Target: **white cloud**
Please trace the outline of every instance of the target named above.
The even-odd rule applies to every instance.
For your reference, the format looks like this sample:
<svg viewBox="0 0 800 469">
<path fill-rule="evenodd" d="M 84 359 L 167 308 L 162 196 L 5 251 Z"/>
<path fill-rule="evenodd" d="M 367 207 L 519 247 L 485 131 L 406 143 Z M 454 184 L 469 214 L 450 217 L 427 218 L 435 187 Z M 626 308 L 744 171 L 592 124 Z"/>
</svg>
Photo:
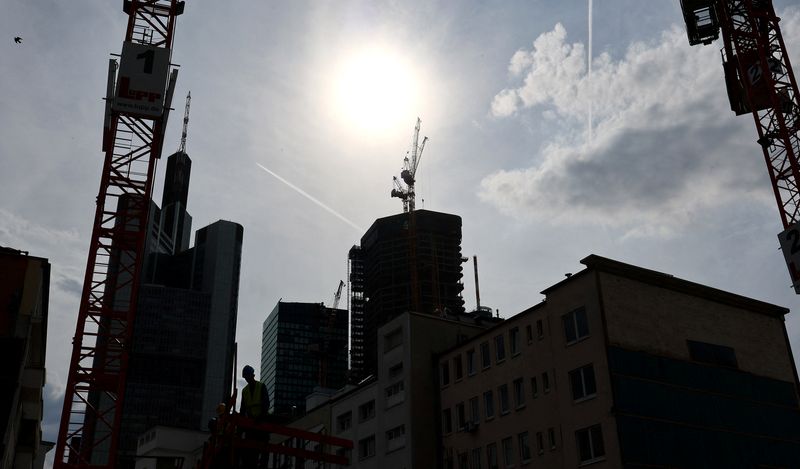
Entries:
<svg viewBox="0 0 800 469">
<path fill-rule="evenodd" d="M 532 167 L 500 170 L 483 178 L 479 196 L 513 217 L 579 223 L 590 222 L 623 228 L 628 234 L 651 234 L 666 235 L 687 225 L 706 210 L 732 204 L 744 197 L 755 198 L 769 204 L 772 198 L 751 118 L 735 119 L 728 105 L 717 47 L 689 47 L 684 30 L 676 26 L 662 33 L 656 42 L 633 42 L 619 61 L 605 53 L 594 58 L 591 84 L 587 75 L 585 49 L 581 43 L 568 44 L 566 28 L 557 23 L 553 30 L 539 35 L 530 50 L 518 50 L 510 59 L 509 74 L 518 84 L 496 93 L 489 112 L 498 119 L 533 110 L 543 119 L 559 119 L 565 131 L 551 136 L 535 157 Z M 794 9 L 782 21 L 783 30 L 800 30 L 800 13 Z M 595 138 L 588 145 L 585 126 L 592 98 Z"/>
</svg>

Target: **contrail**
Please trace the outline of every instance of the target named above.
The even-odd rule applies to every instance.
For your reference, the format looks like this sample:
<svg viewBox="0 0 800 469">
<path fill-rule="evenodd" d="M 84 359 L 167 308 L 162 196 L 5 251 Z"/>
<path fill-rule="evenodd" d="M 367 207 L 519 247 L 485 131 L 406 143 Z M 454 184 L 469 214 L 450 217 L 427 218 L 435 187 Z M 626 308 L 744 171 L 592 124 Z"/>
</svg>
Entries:
<svg viewBox="0 0 800 469">
<path fill-rule="evenodd" d="M 593 19 L 592 21 L 593 13 L 593 0 L 588 0 L 588 84 L 589 94 L 588 129 L 588 141 L 591 146 L 592 141 L 593 125 L 593 104 L 592 81 L 592 49 L 593 33 L 592 28 Z"/>
<path fill-rule="evenodd" d="M 312 196 L 293 184 L 283 178 L 259 163 L 255 164 L 271 175 L 291 188 L 316 204 L 338 218 L 357 230 L 362 234 L 365 230 L 353 222 Z"/>
</svg>

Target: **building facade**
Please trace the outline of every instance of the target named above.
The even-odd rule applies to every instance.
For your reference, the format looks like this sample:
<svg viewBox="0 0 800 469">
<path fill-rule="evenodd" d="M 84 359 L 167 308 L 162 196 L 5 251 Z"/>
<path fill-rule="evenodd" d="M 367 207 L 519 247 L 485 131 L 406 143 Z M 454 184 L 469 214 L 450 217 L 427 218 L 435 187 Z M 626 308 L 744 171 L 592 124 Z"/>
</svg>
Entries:
<svg viewBox="0 0 800 469">
<path fill-rule="evenodd" d="M 461 218 L 454 215 L 424 210 L 414 211 L 382 218 L 375 221 L 361 239 L 361 245 L 349 251 L 350 301 L 353 328 L 351 335 L 353 350 L 351 365 L 354 381 L 362 379 L 376 370 L 377 329 L 386 322 L 408 311 L 438 315 L 448 314 L 457 315 L 464 312 L 462 293 Z"/>
<path fill-rule="evenodd" d="M 43 407 L 43 390 L 45 383 L 45 368 L 50 270 L 50 265 L 47 259 L 30 256 L 26 252 L 0 247 L 0 358 L 0 436 L 0 469 L 42 467 L 43 456 L 53 445 L 42 441 L 41 426 Z"/>
<path fill-rule="evenodd" d="M 596 467 L 794 467 L 800 459 L 800 408 L 798 404 L 798 381 L 783 319 L 787 309 L 597 256 L 590 256 L 582 261 L 587 268 L 545 290 L 546 300 L 439 356 L 438 384 L 440 391 L 439 426 L 443 468 L 577 467 L 590 464 Z"/>
<path fill-rule="evenodd" d="M 270 404 L 272 413 L 291 417 L 301 415 L 306 412 L 306 398 L 318 387 L 338 389 L 345 385 L 347 370 L 347 341 L 348 319 L 346 310 L 328 308 L 320 303 L 279 302 L 263 323 L 262 336 L 261 379 L 267 387 L 270 397 Z"/>
</svg>

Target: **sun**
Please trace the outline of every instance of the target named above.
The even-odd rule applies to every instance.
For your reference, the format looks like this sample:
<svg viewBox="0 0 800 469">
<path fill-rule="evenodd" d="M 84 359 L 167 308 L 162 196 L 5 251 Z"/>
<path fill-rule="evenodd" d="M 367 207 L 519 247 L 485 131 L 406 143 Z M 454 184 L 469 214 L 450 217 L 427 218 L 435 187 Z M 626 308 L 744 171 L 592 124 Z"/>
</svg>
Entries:
<svg viewBox="0 0 800 469">
<path fill-rule="evenodd" d="M 336 69 L 334 98 L 335 113 L 360 131 L 375 133 L 382 133 L 399 125 L 406 124 L 415 116 L 417 86 L 411 66 L 400 54 L 384 47 L 370 47 L 354 53 L 343 60 Z"/>
</svg>

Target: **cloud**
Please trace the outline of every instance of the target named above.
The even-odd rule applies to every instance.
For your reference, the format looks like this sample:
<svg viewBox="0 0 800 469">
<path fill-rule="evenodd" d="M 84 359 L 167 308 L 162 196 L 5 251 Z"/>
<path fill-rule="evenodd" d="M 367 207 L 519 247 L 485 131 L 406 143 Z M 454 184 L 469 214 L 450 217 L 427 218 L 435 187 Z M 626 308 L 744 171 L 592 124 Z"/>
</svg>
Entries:
<svg viewBox="0 0 800 469">
<path fill-rule="evenodd" d="M 501 119 L 523 113 L 536 113 L 543 119 L 555 119 L 563 125 L 533 156 L 534 166 L 496 171 L 483 179 L 478 197 L 516 218 L 543 219 L 564 223 L 595 223 L 621 227 L 629 233 L 670 234 L 698 218 L 705 210 L 718 208 L 748 197 L 769 205 L 772 201 L 760 148 L 756 145 L 752 119 L 745 117 L 736 120 L 729 108 L 717 47 L 689 47 L 683 29 L 676 26 L 660 34 L 656 41 L 630 43 L 624 56 L 616 61 L 607 52 L 594 58 L 591 83 L 587 76 L 585 47 L 579 43 L 568 43 L 566 28 L 557 23 L 553 30 L 540 35 L 529 50 L 519 50 L 509 59 L 509 79 L 517 83 L 498 92 L 491 103 L 490 115 Z M 784 30 L 800 30 L 800 10 L 792 9 L 781 24 Z M 589 145 L 585 127 L 591 98 L 593 104 L 594 136 Z"/>
</svg>

